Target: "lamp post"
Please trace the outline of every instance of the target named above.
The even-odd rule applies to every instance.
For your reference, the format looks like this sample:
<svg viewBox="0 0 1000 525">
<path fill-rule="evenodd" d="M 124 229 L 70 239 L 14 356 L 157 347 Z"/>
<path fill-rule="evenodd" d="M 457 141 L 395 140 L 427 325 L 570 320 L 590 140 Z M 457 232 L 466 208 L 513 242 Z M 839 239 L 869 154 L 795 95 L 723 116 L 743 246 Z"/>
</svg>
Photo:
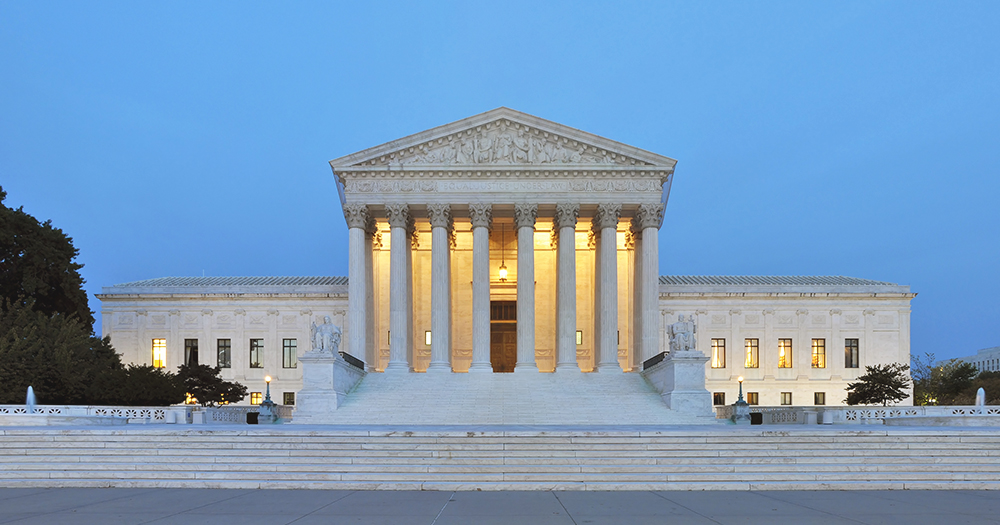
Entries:
<svg viewBox="0 0 1000 525">
<path fill-rule="evenodd" d="M 739 387 L 739 391 L 738 400 L 733 404 L 734 409 L 731 419 L 737 425 L 750 425 L 750 417 L 749 404 L 743 399 L 742 385 L 744 378 L 740 376 L 738 377 Z"/>
<path fill-rule="evenodd" d="M 259 415 L 259 423 L 273 423 L 277 420 L 276 407 L 270 396 L 270 383 L 272 379 L 270 376 L 265 376 L 266 388 L 266 393 L 265 400 L 260 404 Z"/>
</svg>

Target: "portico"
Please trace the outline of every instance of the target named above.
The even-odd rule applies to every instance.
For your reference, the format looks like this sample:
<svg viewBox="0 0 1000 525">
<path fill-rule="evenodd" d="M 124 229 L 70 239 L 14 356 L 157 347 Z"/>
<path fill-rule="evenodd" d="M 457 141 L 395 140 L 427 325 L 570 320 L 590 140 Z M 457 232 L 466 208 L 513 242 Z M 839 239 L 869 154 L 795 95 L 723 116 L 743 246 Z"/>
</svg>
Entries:
<svg viewBox="0 0 1000 525">
<path fill-rule="evenodd" d="M 370 371 L 399 372 L 491 372 L 491 301 L 516 302 L 516 373 L 559 372 L 616 372 L 636 370 L 641 361 L 660 351 L 657 233 L 662 221 L 674 160 L 502 107 L 489 112 L 331 161 L 350 234 L 347 352 L 365 361 Z"/>
</svg>

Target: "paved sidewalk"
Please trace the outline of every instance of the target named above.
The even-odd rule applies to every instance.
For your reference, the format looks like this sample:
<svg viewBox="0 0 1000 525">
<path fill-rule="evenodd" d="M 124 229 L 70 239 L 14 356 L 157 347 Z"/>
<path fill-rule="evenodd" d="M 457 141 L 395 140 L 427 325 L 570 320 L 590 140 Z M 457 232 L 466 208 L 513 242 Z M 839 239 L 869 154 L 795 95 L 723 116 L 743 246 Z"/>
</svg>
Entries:
<svg viewBox="0 0 1000 525">
<path fill-rule="evenodd" d="M 454 524 L 639 524 L 890 524 L 994 524 L 1000 522 L 1000 492 L 976 491 L 862 491 L 714 492 L 447 492 L 179 489 L 0 489 L 0 523 L 61 525 L 66 524 L 204 524 L 235 523 L 240 525 L 360 523 L 449 525 Z"/>
</svg>

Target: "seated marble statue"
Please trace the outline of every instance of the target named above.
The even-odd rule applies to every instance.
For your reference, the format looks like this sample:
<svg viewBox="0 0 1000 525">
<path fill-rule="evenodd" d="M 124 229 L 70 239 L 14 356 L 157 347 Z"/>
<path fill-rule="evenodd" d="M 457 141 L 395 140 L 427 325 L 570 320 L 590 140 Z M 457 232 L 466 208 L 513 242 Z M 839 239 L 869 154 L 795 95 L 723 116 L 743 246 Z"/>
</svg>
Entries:
<svg viewBox="0 0 1000 525">
<path fill-rule="evenodd" d="M 311 329 L 312 331 L 312 351 L 319 352 L 328 352 L 334 354 L 338 353 L 342 335 L 342 331 L 340 327 L 334 325 L 331 320 L 330 316 L 325 316 L 323 324 L 319 325 L 312 323 Z"/>
<path fill-rule="evenodd" d="M 694 316 L 692 315 L 690 320 L 685 320 L 684 314 L 680 314 L 677 322 L 668 326 L 668 332 L 670 348 L 671 352 L 687 351 L 696 349 Z"/>
</svg>

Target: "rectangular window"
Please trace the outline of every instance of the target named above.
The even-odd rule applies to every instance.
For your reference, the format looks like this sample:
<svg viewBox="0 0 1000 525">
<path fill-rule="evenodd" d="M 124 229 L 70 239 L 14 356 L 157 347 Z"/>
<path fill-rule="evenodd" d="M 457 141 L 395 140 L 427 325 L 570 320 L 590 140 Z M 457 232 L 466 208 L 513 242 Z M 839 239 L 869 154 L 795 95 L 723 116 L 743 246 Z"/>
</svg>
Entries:
<svg viewBox="0 0 1000 525">
<path fill-rule="evenodd" d="M 576 344 L 577 346 L 582 345 L 583 341 L 583 334 L 582 330 L 577 330 L 576 333 Z"/>
<path fill-rule="evenodd" d="M 195 366 L 199 364 L 198 351 L 198 339 L 185 339 L 184 341 L 185 355 L 184 362 L 186 366 Z"/>
<path fill-rule="evenodd" d="M 814 395 L 814 405 L 825 405 L 825 392 L 815 392 Z"/>
<path fill-rule="evenodd" d="M 431 346 L 432 344 L 432 332 L 430 331 L 425 331 L 425 346 Z"/>
<path fill-rule="evenodd" d="M 748 405 L 759 405 L 759 392 L 747 392 L 746 398 Z"/>
<path fill-rule="evenodd" d="M 262 401 L 262 393 L 260 392 L 251 392 L 250 395 L 250 404 L 253 405 L 260 405 Z"/>
<path fill-rule="evenodd" d="M 778 368 L 792 368 L 792 339 L 779 339 L 779 351 L 778 353 L 779 361 Z"/>
<path fill-rule="evenodd" d="M 745 368 L 759 368 L 758 353 L 758 347 L 759 341 L 755 338 L 747 338 L 745 341 L 745 352 L 746 350 Z"/>
<path fill-rule="evenodd" d="M 713 404 L 717 406 L 725 405 L 725 392 L 714 392 L 713 395 Z"/>
<path fill-rule="evenodd" d="M 217 339 L 217 366 L 221 368 L 231 368 L 231 339 Z"/>
<path fill-rule="evenodd" d="M 792 405 L 792 393 L 790 392 L 781 392 L 781 405 Z"/>
<path fill-rule="evenodd" d="M 825 339 L 819 338 L 814 338 L 812 341 L 812 368 L 826 368 Z"/>
<path fill-rule="evenodd" d="M 263 352 L 264 348 L 263 339 L 250 339 L 250 347 L 249 364 L 250 368 L 263 368 Z"/>
<path fill-rule="evenodd" d="M 164 368 L 166 361 L 166 339 L 152 339 L 152 366 L 155 368 Z"/>
<path fill-rule="evenodd" d="M 282 348 L 283 346 L 283 368 L 297 368 L 297 340 L 293 338 L 294 339 L 283 339 Z"/>
<path fill-rule="evenodd" d="M 859 368 L 859 339 L 845 339 L 845 368 Z"/>
<path fill-rule="evenodd" d="M 295 405 L 295 392 L 283 392 L 283 400 L 282 404 L 284 405 L 291 406 Z"/>
<path fill-rule="evenodd" d="M 712 368 L 725 368 L 726 364 L 725 355 L 725 338 L 714 338 L 711 340 L 712 352 L 711 364 Z"/>
</svg>

